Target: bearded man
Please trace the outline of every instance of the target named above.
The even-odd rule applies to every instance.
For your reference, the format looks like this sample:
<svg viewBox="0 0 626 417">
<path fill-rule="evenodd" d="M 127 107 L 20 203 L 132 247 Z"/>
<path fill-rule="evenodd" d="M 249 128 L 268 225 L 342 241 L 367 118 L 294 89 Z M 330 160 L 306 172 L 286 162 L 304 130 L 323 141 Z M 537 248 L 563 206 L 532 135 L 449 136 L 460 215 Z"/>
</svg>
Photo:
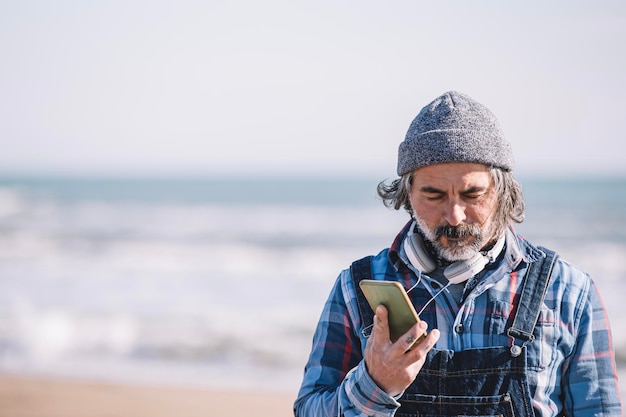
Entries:
<svg viewBox="0 0 626 417">
<path fill-rule="evenodd" d="M 440 96 L 422 109 L 410 126 L 405 139 L 399 146 L 396 181 L 379 183 L 378 192 L 386 206 L 406 210 L 412 217 L 387 250 L 357 261 L 340 274 L 320 317 L 294 411 L 296 417 L 359 416 L 616 416 L 622 415 L 614 356 L 607 317 L 592 278 L 546 248 L 534 246 L 514 231 L 513 224 L 523 221 L 524 205 L 521 187 L 513 176 L 513 152 L 492 112 L 469 96 L 453 91 Z M 379 304 L 373 312 L 359 286 L 361 280 L 397 281 L 404 287 L 421 320 L 396 341 L 390 340 L 387 308 Z"/>
</svg>

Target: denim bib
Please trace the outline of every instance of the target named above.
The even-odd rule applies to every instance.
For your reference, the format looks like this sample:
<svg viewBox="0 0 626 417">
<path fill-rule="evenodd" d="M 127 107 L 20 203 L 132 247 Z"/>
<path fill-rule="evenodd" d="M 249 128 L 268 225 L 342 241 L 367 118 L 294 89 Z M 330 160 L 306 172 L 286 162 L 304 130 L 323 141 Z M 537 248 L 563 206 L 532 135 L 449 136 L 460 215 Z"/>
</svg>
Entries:
<svg viewBox="0 0 626 417">
<path fill-rule="evenodd" d="M 512 346 L 500 346 L 459 351 L 432 349 L 428 354 L 425 363 L 415 380 L 405 391 L 399 401 L 401 406 L 396 413 L 397 417 L 420 416 L 489 416 L 534 417 L 527 375 L 527 354 L 526 345 L 534 340 L 533 332 L 538 318 L 553 266 L 559 255 L 542 247 L 547 256 L 530 264 L 524 279 L 522 291 L 511 327 L 507 329 L 507 335 L 515 340 Z M 372 326 L 374 314 L 358 285 L 362 279 L 372 279 L 371 256 L 352 263 L 351 272 L 357 295 L 359 309 L 364 329 Z"/>
</svg>

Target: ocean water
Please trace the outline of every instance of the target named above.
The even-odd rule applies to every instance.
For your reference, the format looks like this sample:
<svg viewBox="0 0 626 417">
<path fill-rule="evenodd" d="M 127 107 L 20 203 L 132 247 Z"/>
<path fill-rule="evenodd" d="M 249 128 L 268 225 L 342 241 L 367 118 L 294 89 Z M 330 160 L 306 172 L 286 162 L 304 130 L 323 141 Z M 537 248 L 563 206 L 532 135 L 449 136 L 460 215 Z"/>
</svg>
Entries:
<svg viewBox="0 0 626 417">
<path fill-rule="evenodd" d="M 354 260 L 387 247 L 408 218 L 406 213 L 386 209 L 375 195 L 376 179 L 348 179 L 291 180 L 279 179 L 84 179 L 0 178 L 0 372 L 24 374 L 234 388 L 263 388 L 295 392 L 298 387 L 319 313 L 337 274 Z M 527 208 L 526 221 L 516 228 L 532 242 L 553 248 L 565 259 L 590 272 L 600 289 L 609 314 L 620 369 L 626 368 L 626 316 L 621 312 L 626 285 L 626 179 L 529 181 L 522 178 Z"/>
</svg>

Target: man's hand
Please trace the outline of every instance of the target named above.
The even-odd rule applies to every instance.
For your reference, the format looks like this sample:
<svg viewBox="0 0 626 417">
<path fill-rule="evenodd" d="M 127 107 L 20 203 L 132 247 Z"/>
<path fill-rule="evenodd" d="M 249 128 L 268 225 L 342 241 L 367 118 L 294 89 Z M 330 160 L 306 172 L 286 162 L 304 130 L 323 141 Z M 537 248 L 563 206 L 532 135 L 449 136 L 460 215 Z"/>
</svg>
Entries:
<svg viewBox="0 0 626 417">
<path fill-rule="evenodd" d="M 427 325 L 424 321 L 420 321 L 394 343 L 390 341 L 387 309 L 380 304 L 376 310 L 372 332 L 365 349 L 365 362 L 370 375 L 379 387 L 391 396 L 395 396 L 401 393 L 413 382 L 423 365 L 427 354 L 438 340 L 440 335 L 438 330 L 434 329 L 419 343 L 408 351 L 417 339 L 425 333 Z"/>
</svg>

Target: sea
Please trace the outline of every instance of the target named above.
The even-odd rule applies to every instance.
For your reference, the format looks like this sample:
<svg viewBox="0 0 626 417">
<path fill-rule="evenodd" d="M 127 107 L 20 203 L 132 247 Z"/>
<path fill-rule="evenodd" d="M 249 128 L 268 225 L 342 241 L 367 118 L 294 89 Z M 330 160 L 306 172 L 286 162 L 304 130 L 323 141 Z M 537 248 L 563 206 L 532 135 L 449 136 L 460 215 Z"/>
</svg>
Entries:
<svg viewBox="0 0 626 417">
<path fill-rule="evenodd" d="M 387 209 L 376 195 L 377 178 L 231 178 L 140 178 L 0 177 L 0 373 L 35 376 L 236 389 L 260 389 L 297 392 L 320 311 L 338 274 L 354 260 L 387 248 L 408 218 L 406 212 Z M 525 222 L 514 227 L 530 241 L 557 250 L 562 257 L 590 273 L 601 292 L 613 328 L 613 340 L 620 372 L 626 371 L 626 315 L 622 310 L 626 288 L 626 178 L 570 179 L 521 178 L 527 210 Z"/>
</svg>

